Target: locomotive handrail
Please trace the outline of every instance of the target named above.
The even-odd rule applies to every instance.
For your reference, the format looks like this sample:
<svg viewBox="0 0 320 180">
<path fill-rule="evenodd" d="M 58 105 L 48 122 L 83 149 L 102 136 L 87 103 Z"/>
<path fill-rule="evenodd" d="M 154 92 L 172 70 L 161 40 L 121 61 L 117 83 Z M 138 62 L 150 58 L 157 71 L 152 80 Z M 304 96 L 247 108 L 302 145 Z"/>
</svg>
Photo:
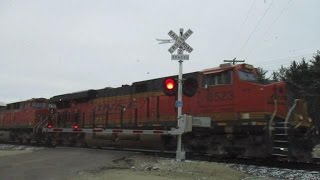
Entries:
<svg viewBox="0 0 320 180">
<path fill-rule="evenodd" d="M 34 126 L 33 130 L 33 134 L 37 133 L 38 130 L 40 126 L 41 126 L 46 122 L 47 122 L 49 118 L 48 117 L 47 115 L 46 117 L 43 121 L 41 117 L 41 120 Z"/>
<path fill-rule="evenodd" d="M 294 111 L 295 111 L 297 106 L 300 101 L 303 101 L 300 99 L 295 99 L 294 102 L 293 106 L 290 108 L 285 120 L 286 125 L 287 124 L 293 115 Z M 295 127 L 296 128 L 302 123 L 298 123 Z M 287 128 L 285 131 L 287 132 Z"/>
<path fill-rule="evenodd" d="M 271 138 L 272 134 L 272 129 L 273 131 L 272 124 L 273 122 L 278 110 L 278 104 L 276 99 L 272 99 L 274 100 L 274 111 L 272 116 L 269 122 L 269 135 Z"/>
</svg>

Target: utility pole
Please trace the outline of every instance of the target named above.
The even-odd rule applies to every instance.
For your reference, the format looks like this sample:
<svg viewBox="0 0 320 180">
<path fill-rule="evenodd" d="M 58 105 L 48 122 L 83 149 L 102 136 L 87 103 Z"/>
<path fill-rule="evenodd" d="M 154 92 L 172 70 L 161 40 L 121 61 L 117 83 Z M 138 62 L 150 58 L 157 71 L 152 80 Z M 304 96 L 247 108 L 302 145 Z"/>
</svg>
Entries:
<svg viewBox="0 0 320 180">
<path fill-rule="evenodd" d="M 236 60 L 236 58 L 232 59 L 234 60 L 224 60 L 224 62 L 230 62 L 234 65 L 239 62 L 245 62 L 245 60 Z"/>
</svg>

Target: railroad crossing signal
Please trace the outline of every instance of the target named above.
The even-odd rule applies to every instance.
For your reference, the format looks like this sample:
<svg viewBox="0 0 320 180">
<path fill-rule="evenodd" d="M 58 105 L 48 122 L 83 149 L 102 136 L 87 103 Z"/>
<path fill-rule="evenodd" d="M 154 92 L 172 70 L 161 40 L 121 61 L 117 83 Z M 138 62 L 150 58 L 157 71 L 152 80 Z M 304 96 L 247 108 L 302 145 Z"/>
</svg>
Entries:
<svg viewBox="0 0 320 180">
<path fill-rule="evenodd" d="M 181 123 L 179 123 L 182 118 L 182 108 L 183 104 L 182 97 L 183 90 L 182 83 L 183 82 L 182 75 L 182 64 L 183 60 L 189 60 L 189 55 L 184 55 L 183 52 L 184 50 L 190 53 L 193 51 L 193 48 L 186 43 L 185 41 L 190 37 L 193 32 L 189 29 L 184 33 L 182 27 L 180 30 L 180 36 L 179 36 L 174 32 L 171 29 L 168 34 L 172 39 L 167 40 L 165 39 L 157 39 L 161 44 L 166 43 L 170 43 L 174 40 L 174 44 L 167 50 L 171 53 L 171 58 L 173 60 L 179 60 L 179 68 L 178 85 L 177 94 L 178 92 L 178 97 L 176 102 L 176 106 L 178 110 L 177 115 L 178 121 L 178 125 L 179 129 L 181 127 Z M 171 96 L 176 94 L 176 89 L 174 89 L 176 83 L 174 83 L 170 80 L 165 79 L 165 80 L 163 84 L 163 89 L 165 94 Z M 183 151 L 181 134 L 178 134 L 177 141 L 177 146 L 176 157 L 177 161 L 180 161 L 185 160 L 185 151 Z M 189 90 L 183 92 L 185 93 L 190 97 L 194 95 L 196 91 L 197 87 L 197 83 L 196 80 L 188 83 L 190 84 L 185 86 L 186 89 L 189 88 Z M 178 51 L 176 55 L 172 53 L 177 50 L 178 48 Z"/>
<path fill-rule="evenodd" d="M 193 51 L 193 48 L 186 43 L 185 40 L 189 38 L 193 32 L 189 29 L 183 34 L 184 35 L 178 36 L 175 32 L 171 31 L 173 30 L 169 31 L 168 35 L 174 40 L 175 40 L 175 42 L 168 50 L 171 54 L 177 49 L 180 47 L 181 48 L 184 50 L 185 50 L 190 53 Z"/>
</svg>

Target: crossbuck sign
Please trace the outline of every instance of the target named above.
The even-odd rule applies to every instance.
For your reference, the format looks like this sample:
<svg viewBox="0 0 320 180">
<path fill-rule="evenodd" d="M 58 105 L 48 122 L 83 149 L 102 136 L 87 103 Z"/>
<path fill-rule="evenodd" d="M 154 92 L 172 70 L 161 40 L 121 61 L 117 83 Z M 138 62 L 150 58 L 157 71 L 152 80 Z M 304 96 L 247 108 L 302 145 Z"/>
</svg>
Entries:
<svg viewBox="0 0 320 180">
<path fill-rule="evenodd" d="M 183 34 L 180 35 L 182 36 L 179 36 L 174 32 L 171 30 L 168 34 L 175 42 L 168 50 L 172 55 L 171 58 L 173 60 L 187 60 L 189 59 L 189 55 L 183 55 L 183 50 L 185 50 L 190 53 L 193 51 L 193 48 L 186 43 L 185 40 L 189 38 L 193 32 L 189 29 Z M 178 54 L 176 55 L 172 54 L 175 50 L 177 50 L 179 47 Z"/>
</svg>

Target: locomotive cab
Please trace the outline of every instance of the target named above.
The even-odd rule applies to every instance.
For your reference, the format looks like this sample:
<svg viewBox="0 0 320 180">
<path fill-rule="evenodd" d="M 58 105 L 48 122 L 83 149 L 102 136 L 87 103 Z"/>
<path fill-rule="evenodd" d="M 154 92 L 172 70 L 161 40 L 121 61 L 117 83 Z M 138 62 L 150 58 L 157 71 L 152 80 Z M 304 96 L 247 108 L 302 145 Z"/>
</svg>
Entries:
<svg viewBox="0 0 320 180">
<path fill-rule="evenodd" d="M 271 96 L 266 91 L 266 86 L 258 81 L 258 77 L 255 69 L 251 65 L 245 64 L 234 65 L 228 64 L 223 64 L 218 68 L 208 69 L 203 71 L 201 80 L 202 88 L 198 94 L 202 100 L 198 104 L 203 107 L 211 107 L 211 117 L 216 121 L 224 121 L 238 123 L 243 120 L 248 120 L 256 119 L 261 120 L 265 118 L 265 113 L 274 111 L 273 105 L 269 107 L 267 104 L 267 96 Z"/>
<path fill-rule="evenodd" d="M 285 82 L 275 82 L 266 84 L 259 81 L 257 70 L 252 65 L 246 64 L 239 64 L 235 65 L 227 64 L 223 64 L 217 68 L 207 69 L 202 72 L 199 79 L 201 87 L 197 94 L 198 104 L 201 110 L 201 115 L 205 115 L 211 117 L 212 121 L 212 133 L 217 135 L 203 141 L 196 139 L 203 144 L 207 143 L 208 151 L 214 151 L 214 153 L 223 154 L 223 153 L 241 155 L 239 156 L 262 157 L 271 155 L 277 157 L 304 160 L 310 160 L 311 145 L 309 135 L 312 128 L 312 121 L 308 116 L 306 104 L 301 100 L 294 100 L 294 102 L 288 102 L 286 85 Z"/>
</svg>

